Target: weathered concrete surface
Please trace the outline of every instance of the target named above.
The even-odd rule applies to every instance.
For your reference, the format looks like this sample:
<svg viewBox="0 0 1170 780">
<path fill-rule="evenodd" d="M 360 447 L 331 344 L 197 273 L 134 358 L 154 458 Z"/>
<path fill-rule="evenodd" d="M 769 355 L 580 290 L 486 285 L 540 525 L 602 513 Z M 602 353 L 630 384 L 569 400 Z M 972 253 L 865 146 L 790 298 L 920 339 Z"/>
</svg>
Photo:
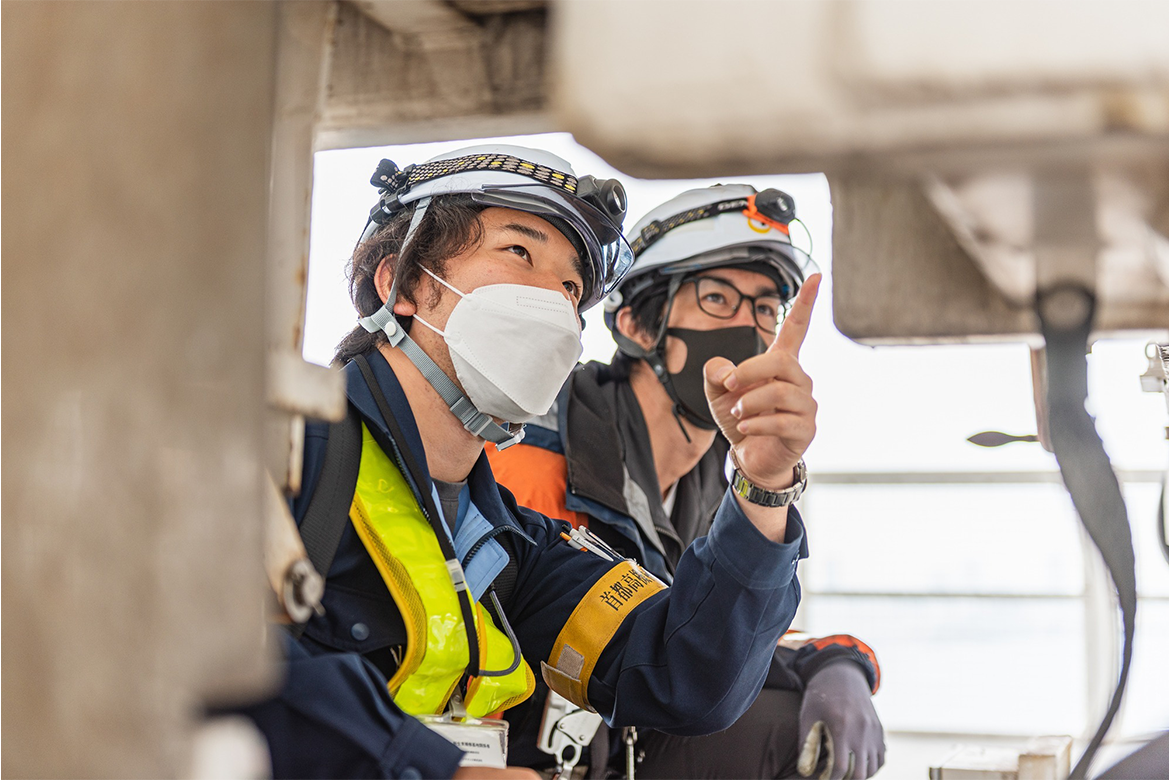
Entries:
<svg viewBox="0 0 1170 780">
<path fill-rule="evenodd" d="M 550 29 L 552 106 L 557 121 L 621 170 L 643 177 L 724 176 L 745 173 L 881 171 L 898 175 L 983 164 L 1079 154 L 1122 160 L 1165 149 L 1168 6 L 1158 0 L 1106 4 L 1084 0 L 844 0 L 675 0 L 667 10 L 661 3 L 615 0 L 556 3 Z"/>
<path fill-rule="evenodd" d="M 313 152 L 317 126 L 322 114 L 334 47 L 335 26 L 340 4 L 321 0 L 279 3 L 277 8 L 276 77 L 271 152 L 271 180 L 268 243 L 268 273 L 266 289 L 268 364 L 267 390 L 270 409 L 266 421 L 265 466 L 281 488 L 294 495 L 300 491 L 302 470 L 304 415 L 338 420 L 345 411 L 344 385 L 338 373 L 303 361 L 302 352 L 307 288 L 311 198 L 313 182 Z"/>
<path fill-rule="evenodd" d="M 963 334 L 971 339 L 1018 337 L 1036 330 L 1035 314 L 1028 308 L 1010 306 L 985 277 L 931 205 L 916 182 L 874 177 L 830 176 L 833 203 L 833 320 L 843 335 L 872 344 L 882 340 L 870 338 L 876 333 L 886 334 L 892 343 L 935 342 L 944 334 Z"/>
<path fill-rule="evenodd" d="M 974 257 L 966 251 L 916 180 L 860 174 L 829 176 L 833 205 L 833 311 L 835 324 L 844 335 L 866 344 L 948 343 L 974 341 L 1030 341 L 1039 347 L 1038 322 L 1031 303 L 1036 286 L 1036 255 L 1043 249 L 1032 239 L 1023 244 L 1032 278 L 1031 291 L 1024 300 L 1014 300 L 1000 290 Z M 1097 334 L 1166 330 L 1168 289 L 1144 256 L 1127 266 L 1101 253 L 1104 262 L 1093 263 L 1095 226 L 1091 217 L 1078 234 L 1067 228 L 1062 235 L 1085 239 L 1069 249 L 1088 252 L 1087 268 L 1076 268 L 1071 256 L 1058 255 L 1048 261 L 1049 283 L 1074 280 L 1078 272 L 1096 287 L 1102 302 L 1093 327 Z"/>
<path fill-rule="evenodd" d="M 915 343 L 1022 337 L 1036 332 L 1030 309 L 1046 251 L 1032 232 L 1033 186 L 1054 170 L 1080 170 L 1093 191 L 1095 223 L 1088 242 L 1100 249 L 1080 277 L 1096 279 L 1097 336 L 1124 331 L 1164 331 L 1167 326 L 1166 217 L 1168 11 L 1166 3 L 1148 0 L 1106 5 L 1085 0 L 952 0 L 840 0 L 678 0 L 665 12 L 661 2 L 559 2 L 550 16 L 550 100 L 554 120 L 622 171 L 646 178 L 826 171 L 834 185 L 834 313 L 841 332 L 868 343 Z M 1062 260 L 1049 276 L 1069 277 Z M 697 43 L 680 51 L 679 40 Z M 1000 178 L 1007 187 L 987 187 Z"/>
<path fill-rule="evenodd" d="M 263 289 L 274 72 L 275 5 L 264 3 L 8 3 L 2 4 L 4 125 L 3 447 L 3 775 L 7 777 L 172 776 L 186 772 L 190 729 L 202 703 L 255 694 L 270 684 L 271 666 L 261 645 L 266 590 L 261 565 L 261 433 L 264 357 Z"/>
<path fill-rule="evenodd" d="M 436 2 L 376 0 L 359 4 L 340 3 L 327 99 L 318 128 L 318 148 L 338 148 L 552 130 L 546 113 L 546 10 L 531 3 L 507 4 L 498 8 L 514 12 L 467 17 L 459 24 L 435 29 L 431 6 L 442 6 L 446 16 L 461 17 L 458 11 Z M 493 3 L 482 10 L 496 10 Z"/>
</svg>

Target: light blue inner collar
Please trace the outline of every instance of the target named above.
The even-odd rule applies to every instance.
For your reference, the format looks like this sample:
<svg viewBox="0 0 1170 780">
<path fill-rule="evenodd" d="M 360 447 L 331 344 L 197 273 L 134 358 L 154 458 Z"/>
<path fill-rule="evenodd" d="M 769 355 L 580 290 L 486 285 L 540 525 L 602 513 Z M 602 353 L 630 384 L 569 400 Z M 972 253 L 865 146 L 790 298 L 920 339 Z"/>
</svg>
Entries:
<svg viewBox="0 0 1170 780">
<path fill-rule="evenodd" d="M 510 556 L 494 538 L 484 543 L 477 551 L 471 560 L 465 563 L 464 574 L 473 599 L 478 601 L 491 583 L 507 565 Z M 483 537 L 492 531 L 494 527 L 471 500 L 469 487 L 465 484 L 459 495 L 459 514 L 454 525 L 455 531 L 452 541 L 459 560 L 463 562 L 470 551 Z M 437 489 L 432 483 L 432 496 L 439 511 L 443 510 Z M 449 523 L 442 522 L 443 530 L 451 537 Z"/>
</svg>

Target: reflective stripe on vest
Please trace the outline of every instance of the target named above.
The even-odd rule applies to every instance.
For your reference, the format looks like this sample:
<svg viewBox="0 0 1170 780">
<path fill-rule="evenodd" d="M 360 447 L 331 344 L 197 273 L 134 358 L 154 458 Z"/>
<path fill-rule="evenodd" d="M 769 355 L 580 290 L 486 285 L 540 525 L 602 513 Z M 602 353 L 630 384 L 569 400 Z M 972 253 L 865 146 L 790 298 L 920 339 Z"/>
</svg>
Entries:
<svg viewBox="0 0 1170 780">
<path fill-rule="evenodd" d="M 440 546 L 409 485 L 363 423 L 360 468 L 350 515 L 355 530 L 380 573 L 402 615 L 407 635 L 406 651 L 389 685 L 390 692 L 400 709 L 412 715 L 441 714 L 466 669 L 469 656 L 467 640 L 457 596 Z M 534 690 L 535 677 L 524 659 L 512 673 L 499 677 L 471 677 L 464 703 L 469 715 L 480 718 L 524 701 Z M 480 604 L 475 604 L 481 663 L 488 670 L 505 670 L 514 660 L 510 641 L 494 624 Z"/>
</svg>

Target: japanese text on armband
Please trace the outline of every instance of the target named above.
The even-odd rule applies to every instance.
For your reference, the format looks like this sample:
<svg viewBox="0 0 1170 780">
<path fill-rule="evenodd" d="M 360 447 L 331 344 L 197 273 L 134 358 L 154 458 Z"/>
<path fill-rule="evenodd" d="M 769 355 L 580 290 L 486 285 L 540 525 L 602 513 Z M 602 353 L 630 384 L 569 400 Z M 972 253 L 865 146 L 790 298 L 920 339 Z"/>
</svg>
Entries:
<svg viewBox="0 0 1170 780">
<path fill-rule="evenodd" d="M 639 567 L 635 567 L 623 572 L 618 580 L 609 586 L 608 590 L 602 591 L 597 596 L 615 611 L 620 611 L 623 606 L 641 590 L 649 586 L 660 585 L 656 580 Z M 653 590 L 659 590 L 656 586 Z"/>
</svg>

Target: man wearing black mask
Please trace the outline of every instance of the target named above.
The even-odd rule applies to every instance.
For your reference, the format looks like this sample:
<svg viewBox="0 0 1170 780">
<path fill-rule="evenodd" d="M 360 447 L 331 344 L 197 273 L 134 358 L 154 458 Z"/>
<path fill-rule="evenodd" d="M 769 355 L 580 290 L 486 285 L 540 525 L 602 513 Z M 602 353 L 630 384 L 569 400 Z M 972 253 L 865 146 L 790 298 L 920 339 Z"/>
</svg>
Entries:
<svg viewBox="0 0 1170 780">
<path fill-rule="evenodd" d="M 712 359 L 740 364 L 775 347 L 779 326 L 802 286 L 817 287 L 820 277 L 810 257 L 791 245 L 788 227 L 796 212 L 791 197 L 775 189 L 758 193 L 749 185 L 719 185 L 685 192 L 651 211 L 629 234 L 636 261 L 618 289 L 605 301 L 606 321 L 620 349 L 612 364 L 589 363 L 572 374 L 549 414 L 530 423 L 526 442 L 501 453 L 487 448 L 497 480 L 514 492 L 519 503 L 586 528 L 610 546 L 668 580 L 686 547 L 706 533 L 728 483 L 751 501 L 793 502 L 804 488 L 805 470 L 801 460 L 787 489 L 759 491 L 737 479 L 736 442 L 770 421 L 815 419 L 810 380 L 793 354 L 785 381 L 746 392 L 728 414 L 717 414 L 709 402 L 704 368 Z M 870 700 L 881 676 L 873 651 L 847 634 L 811 640 L 789 635 L 778 647 L 763 692 L 743 717 L 728 731 L 707 737 L 678 737 L 644 730 L 637 739 L 637 777 L 781 777 L 868 778 L 884 761 L 883 730 Z M 544 697 L 539 694 L 513 714 L 512 762 L 538 767 L 549 759 L 533 748 Z M 595 742 L 592 758 L 596 763 L 606 754 Z M 604 776 L 593 766 L 589 776 Z"/>
</svg>

